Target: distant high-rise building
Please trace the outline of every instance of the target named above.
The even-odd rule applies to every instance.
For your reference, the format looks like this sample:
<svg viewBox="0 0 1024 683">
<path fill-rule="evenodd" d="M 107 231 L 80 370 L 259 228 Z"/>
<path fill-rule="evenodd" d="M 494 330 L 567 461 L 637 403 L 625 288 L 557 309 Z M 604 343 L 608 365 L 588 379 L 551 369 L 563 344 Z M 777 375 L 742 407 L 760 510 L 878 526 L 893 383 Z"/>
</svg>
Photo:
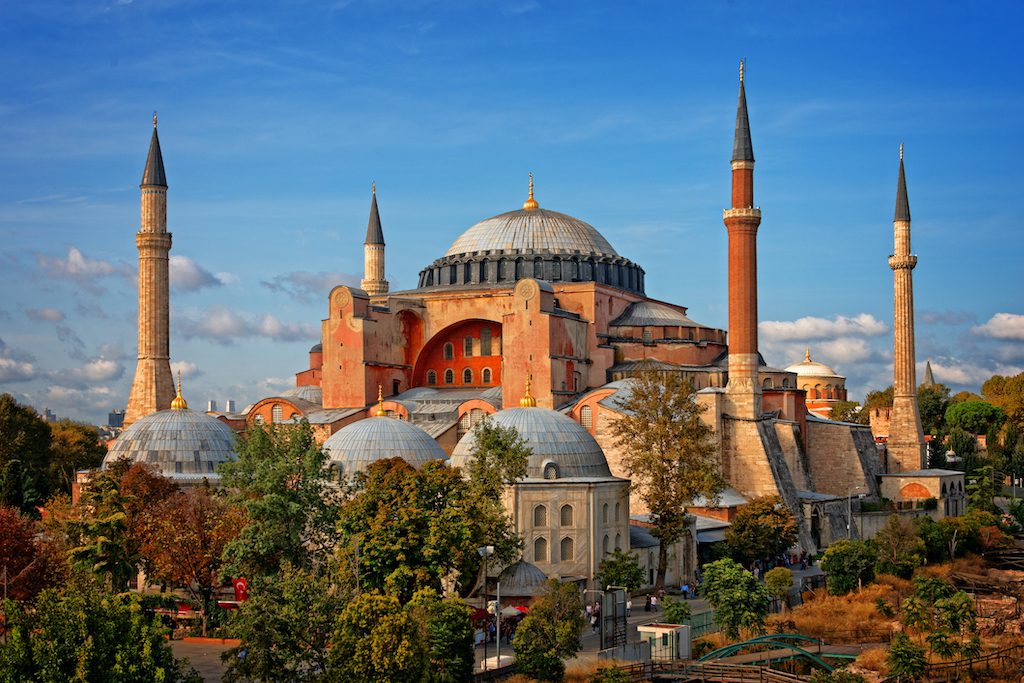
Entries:
<svg viewBox="0 0 1024 683">
<path fill-rule="evenodd" d="M 216 412 L 217 410 L 217 404 L 215 400 L 209 400 L 208 402 L 206 411 L 209 412 Z"/>
<path fill-rule="evenodd" d="M 44 408 L 44 409 L 40 417 L 46 422 L 53 422 L 57 421 L 57 416 L 48 408 Z"/>
<path fill-rule="evenodd" d="M 230 413 L 235 413 L 235 401 L 231 399 L 227 399 L 225 403 L 225 412 Z"/>
<path fill-rule="evenodd" d="M 107 426 L 114 428 L 123 428 L 126 411 L 122 409 L 122 410 L 115 409 L 108 414 Z"/>
</svg>

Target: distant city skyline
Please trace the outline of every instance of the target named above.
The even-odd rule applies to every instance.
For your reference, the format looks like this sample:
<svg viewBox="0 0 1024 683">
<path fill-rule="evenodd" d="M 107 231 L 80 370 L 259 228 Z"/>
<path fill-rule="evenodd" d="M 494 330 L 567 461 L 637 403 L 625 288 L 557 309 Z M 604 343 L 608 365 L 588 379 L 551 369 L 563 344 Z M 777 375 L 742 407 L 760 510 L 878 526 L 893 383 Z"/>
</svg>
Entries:
<svg viewBox="0 0 1024 683">
<path fill-rule="evenodd" d="M 167 174 L 171 260 L 171 357 L 193 409 L 234 398 L 238 407 L 291 386 L 318 337 L 330 286 L 360 282 L 371 182 L 376 181 L 392 292 L 415 287 L 418 273 L 474 222 L 521 206 L 533 171 L 539 204 L 593 224 L 621 254 L 645 268 L 647 295 L 688 307 L 691 319 L 726 328 L 726 235 L 721 212 L 728 205 L 739 58 L 747 58 L 746 82 L 762 222 L 758 238 L 760 349 L 769 365 L 782 368 L 810 354 L 845 375 L 852 399 L 892 383 L 892 231 L 899 143 L 905 143 L 913 251 L 920 259 L 914 274 L 919 378 L 929 357 L 937 382 L 976 392 L 987 377 L 1024 371 L 1023 238 L 1013 205 L 1023 178 L 1015 160 L 1024 149 L 1018 121 L 1024 97 L 1014 46 L 1023 11 L 1013 2 L 961 5 L 863 3 L 843 8 L 792 2 L 781 9 L 757 3 L 336 2 L 253 9 L 174 0 L 148 4 L 124 0 L 90 5 L 45 2 L 0 7 L 0 258 L 7 292 L 0 302 L 0 389 L 37 408 L 98 424 L 126 404 L 136 355 L 135 233 L 139 226 L 139 184 L 156 109 Z"/>
</svg>

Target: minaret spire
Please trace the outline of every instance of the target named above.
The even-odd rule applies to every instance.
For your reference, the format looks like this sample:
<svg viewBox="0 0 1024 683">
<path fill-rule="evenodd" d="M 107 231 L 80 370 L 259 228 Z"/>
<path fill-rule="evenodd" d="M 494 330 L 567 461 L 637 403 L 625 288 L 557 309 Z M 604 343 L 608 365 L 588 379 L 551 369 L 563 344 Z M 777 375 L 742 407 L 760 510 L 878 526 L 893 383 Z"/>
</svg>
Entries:
<svg viewBox="0 0 1024 683">
<path fill-rule="evenodd" d="M 753 162 L 754 158 L 751 139 L 745 92 L 744 79 L 745 63 L 740 61 L 740 76 L 738 102 L 732 161 L 746 161 Z"/>
<path fill-rule="evenodd" d="M 387 294 L 389 286 L 385 276 L 385 242 L 378 207 L 376 193 L 376 184 L 372 181 L 371 188 L 372 195 L 370 211 L 364 243 L 364 276 L 360 286 L 371 296 L 382 296 Z"/>
<path fill-rule="evenodd" d="M 894 275 L 894 365 L 893 406 L 887 447 L 890 471 L 912 471 L 926 466 L 926 449 L 917 402 L 914 315 L 912 271 L 917 266 L 917 257 L 911 253 L 911 225 L 903 159 L 903 147 L 901 144 L 894 226 L 894 253 L 887 259 Z"/>
</svg>

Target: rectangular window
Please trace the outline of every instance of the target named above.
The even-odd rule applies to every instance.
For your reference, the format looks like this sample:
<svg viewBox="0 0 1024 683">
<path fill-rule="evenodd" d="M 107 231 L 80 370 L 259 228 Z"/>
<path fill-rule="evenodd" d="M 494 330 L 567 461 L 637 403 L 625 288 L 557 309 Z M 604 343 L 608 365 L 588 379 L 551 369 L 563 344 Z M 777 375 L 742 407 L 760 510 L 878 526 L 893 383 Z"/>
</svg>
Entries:
<svg viewBox="0 0 1024 683">
<path fill-rule="evenodd" d="M 492 341 L 490 328 L 486 328 L 481 329 L 480 344 L 480 355 L 484 356 L 488 356 L 492 355 L 491 350 L 491 341 Z"/>
<path fill-rule="evenodd" d="M 473 340 L 472 336 L 466 336 L 464 339 L 464 357 L 472 357 L 473 353 Z"/>
</svg>

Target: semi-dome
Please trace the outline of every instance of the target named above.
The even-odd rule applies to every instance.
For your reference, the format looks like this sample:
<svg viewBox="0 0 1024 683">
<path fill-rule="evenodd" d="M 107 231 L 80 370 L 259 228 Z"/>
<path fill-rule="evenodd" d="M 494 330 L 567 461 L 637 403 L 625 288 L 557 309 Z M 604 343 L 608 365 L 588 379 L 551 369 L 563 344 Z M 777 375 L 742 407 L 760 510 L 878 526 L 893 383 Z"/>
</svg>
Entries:
<svg viewBox="0 0 1024 683">
<path fill-rule="evenodd" d="M 398 457 L 417 468 L 433 460 L 444 460 L 446 455 L 434 438 L 421 428 L 406 421 L 388 417 L 371 417 L 353 423 L 339 430 L 324 442 L 323 447 L 328 455 L 328 465 L 337 467 L 339 480 L 349 479 L 359 472 L 365 471 L 373 462 Z"/>
<path fill-rule="evenodd" d="M 574 420 L 553 410 L 534 407 L 520 407 L 500 411 L 488 417 L 495 425 L 515 428 L 532 452 L 528 460 L 527 477 L 539 479 L 612 477 L 604 452 L 591 434 Z M 475 443 L 475 434 L 471 430 L 459 441 L 454 450 L 450 462 L 452 466 L 463 467 L 469 462 Z"/>
<path fill-rule="evenodd" d="M 312 385 L 294 387 L 283 392 L 278 396 L 282 398 L 295 398 L 307 401 L 315 404 L 322 405 L 322 391 L 321 387 Z"/>
<path fill-rule="evenodd" d="M 791 365 L 784 369 L 787 372 L 793 372 L 799 376 L 818 377 L 844 377 L 837 373 L 834 369 L 822 363 L 811 360 L 809 349 L 805 352 L 805 358 L 802 362 Z"/>
<path fill-rule="evenodd" d="M 157 412 L 142 418 L 123 431 L 104 458 L 103 467 L 107 468 L 121 458 L 156 466 L 164 476 L 180 480 L 219 479 L 216 470 L 219 465 L 235 458 L 233 433 L 223 422 L 211 416 L 184 408 L 177 408 Z"/>
</svg>

